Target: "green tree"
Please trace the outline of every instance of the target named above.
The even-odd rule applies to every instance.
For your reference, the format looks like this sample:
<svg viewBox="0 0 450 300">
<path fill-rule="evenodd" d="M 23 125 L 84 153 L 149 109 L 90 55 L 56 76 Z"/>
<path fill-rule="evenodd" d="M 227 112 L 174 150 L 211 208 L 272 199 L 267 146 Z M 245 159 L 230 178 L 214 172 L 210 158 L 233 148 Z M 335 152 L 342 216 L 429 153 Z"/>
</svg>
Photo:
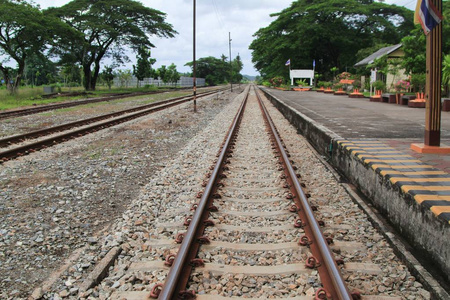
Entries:
<svg viewBox="0 0 450 300">
<path fill-rule="evenodd" d="M 48 74 L 52 74 L 52 77 L 56 78 L 58 71 L 57 65 L 41 53 L 32 54 L 26 58 L 25 64 L 24 75 L 24 79 L 30 84 L 40 86 L 38 85 L 48 84 Z"/>
<path fill-rule="evenodd" d="M 221 60 L 212 56 L 198 59 L 196 64 L 197 68 L 196 69 L 196 73 L 197 77 L 201 78 L 205 78 L 206 84 L 209 85 L 216 85 L 228 82 L 230 75 L 230 68 L 229 64 L 226 60 L 223 60 L 224 55 L 223 54 Z M 189 62 L 185 65 L 193 68 L 193 62 Z"/>
<path fill-rule="evenodd" d="M 447 97 L 450 97 L 450 54 L 448 54 L 444 56 L 443 60 L 442 79 L 442 86 L 443 84 L 445 91 L 445 95 L 446 93 Z"/>
<path fill-rule="evenodd" d="M 139 82 L 143 80 L 145 78 L 155 77 L 155 72 L 152 68 L 152 66 L 156 61 L 156 59 L 152 58 L 151 57 L 151 52 L 141 47 L 138 51 L 137 61 L 137 65 L 133 65 L 133 71 L 134 77 L 135 75 L 138 80 L 137 81 L 137 87 L 139 87 Z"/>
<path fill-rule="evenodd" d="M 180 78 L 180 74 L 178 72 L 174 63 L 173 63 L 168 67 L 167 72 L 167 74 L 166 74 L 168 82 L 173 83 L 171 84 L 175 83 L 175 85 Z"/>
<path fill-rule="evenodd" d="M 257 70 L 266 78 L 271 78 L 281 74 L 288 79 L 289 69 L 285 65 L 286 60 L 291 59 L 291 68 L 307 68 L 311 66 L 313 59 L 317 60 L 316 71 L 328 78 L 332 77 L 329 69 L 336 67 L 342 70 L 352 66 L 356 63 L 356 54 L 361 48 L 365 48 L 382 43 L 395 44 L 413 28 L 413 12 L 403 7 L 386 4 L 371 0 L 297 0 L 284 10 L 271 16 L 277 18 L 269 26 L 259 29 L 254 35 L 254 39 L 250 46 L 253 51 L 252 60 Z"/>
<path fill-rule="evenodd" d="M 129 83 L 132 78 L 132 74 L 131 70 L 127 69 L 125 70 L 118 70 L 117 74 L 120 82 L 121 87 L 129 88 L 128 87 Z"/>
<path fill-rule="evenodd" d="M 402 39 L 402 44 L 405 55 L 404 55 L 402 64 L 405 69 L 407 74 L 420 74 L 426 72 L 426 37 L 423 33 L 422 29 L 419 25 L 414 29 L 412 30 L 410 34 Z"/>
<path fill-rule="evenodd" d="M 169 82 L 167 66 L 163 65 L 159 68 L 158 67 L 157 73 L 158 77 L 165 83 Z"/>
<path fill-rule="evenodd" d="M 110 90 L 111 90 L 111 88 L 113 81 L 115 77 L 114 71 L 112 66 L 105 66 L 105 67 L 102 73 L 101 72 L 101 77 L 107 85 Z"/>
<path fill-rule="evenodd" d="M 401 40 L 405 54 L 403 61 L 403 66 L 408 74 L 424 74 L 426 71 L 426 38 L 420 25 L 416 25 L 410 32 L 410 33 Z M 443 1 L 443 9 L 442 13 L 444 17 L 444 21 L 442 23 L 443 37 L 446 37 L 450 36 L 450 23 L 447 21 L 450 20 L 450 1 Z M 443 38 L 442 49 L 443 53 L 450 53 L 450 38 Z"/>
<path fill-rule="evenodd" d="M 84 77 L 84 85 L 86 90 L 95 90 L 102 59 L 106 57 L 113 57 L 119 64 L 127 60 L 124 50 L 126 46 L 136 50 L 141 47 L 150 48 L 155 46 L 150 42 L 150 36 L 171 38 L 177 33 L 170 24 L 165 22 L 165 14 L 157 10 L 146 7 L 137 1 L 131 0 L 74 0 L 59 8 L 50 8 L 45 12 L 58 17 L 69 25 L 75 30 L 76 34 L 67 34 L 65 42 L 54 48 L 55 53 L 61 56 L 62 61 L 78 62 L 83 67 Z"/>
<path fill-rule="evenodd" d="M 0 56 L 6 57 L 0 63 L 0 70 L 2 73 L 8 89 L 10 93 L 15 93 L 20 85 L 25 69 L 27 59 L 33 55 L 37 55 L 43 51 L 48 43 L 53 42 L 54 34 L 60 29 L 64 27 L 58 20 L 45 15 L 36 7 L 23 1 L 0 0 Z M 17 68 L 15 74 L 10 71 L 13 69 L 4 65 L 11 59 L 17 63 Z"/>
<path fill-rule="evenodd" d="M 243 68 L 243 63 L 239 54 L 238 55 L 232 62 L 232 78 L 233 82 L 238 83 L 242 81 L 243 77 L 243 76 L 241 73 L 241 72 Z"/>
</svg>

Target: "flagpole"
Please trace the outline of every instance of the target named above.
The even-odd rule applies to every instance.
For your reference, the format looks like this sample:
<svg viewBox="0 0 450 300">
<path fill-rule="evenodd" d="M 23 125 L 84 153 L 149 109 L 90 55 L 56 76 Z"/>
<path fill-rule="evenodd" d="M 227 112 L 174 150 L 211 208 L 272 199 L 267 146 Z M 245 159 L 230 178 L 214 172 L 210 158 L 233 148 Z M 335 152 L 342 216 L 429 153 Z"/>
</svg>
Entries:
<svg viewBox="0 0 450 300">
<path fill-rule="evenodd" d="M 425 136 L 425 146 L 440 146 L 441 112 L 441 86 L 442 64 L 442 21 L 427 35 L 426 66 L 427 71 L 426 82 L 426 98 L 428 98 L 426 102 Z M 442 12 L 442 0 L 429 0 L 433 2 L 438 11 Z"/>
<path fill-rule="evenodd" d="M 424 144 L 411 144 L 411 149 L 420 153 L 437 153 L 446 154 L 450 153 L 450 147 L 441 145 L 441 91 L 442 69 L 442 22 L 440 22 L 442 15 L 442 0 L 428 0 L 425 4 L 421 1 L 421 11 L 417 11 L 416 14 L 420 13 L 420 22 L 427 36 L 426 55 L 426 85 L 425 92 L 426 106 L 425 125 Z M 434 10 L 431 14 L 427 10 Z"/>
</svg>

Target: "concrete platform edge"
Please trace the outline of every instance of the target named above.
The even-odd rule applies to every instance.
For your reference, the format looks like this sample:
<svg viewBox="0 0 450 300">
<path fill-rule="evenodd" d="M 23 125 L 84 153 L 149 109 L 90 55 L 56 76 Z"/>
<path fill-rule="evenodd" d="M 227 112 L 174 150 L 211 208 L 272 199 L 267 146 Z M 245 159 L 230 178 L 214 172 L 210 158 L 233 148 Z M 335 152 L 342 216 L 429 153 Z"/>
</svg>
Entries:
<svg viewBox="0 0 450 300">
<path fill-rule="evenodd" d="M 407 266 L 409 270 L 431 293 L 431 299 L 442 300 L 450 299 L 450 295 L 434 277 L 422 265 L 411 252 L 411 246 L 405 241 L 394 234 L 395 230 L 385 219 L 370 206 L 364 198 L 359 195 L 354 186 L 347 183 L 342 182 L 340 183 L 352 199 L 355 204 L 365 212 L 373 226 L 379 229 L 381 233 L 391 246 L 396 254 Z M 315 153 L 318 159 L 322 162 L 338 181 L 342 180 L 341 175 L 337 173 L 335 169 L 321 156 Z M 313 147 L 309 144 L 312 149 Z"/>
<path fill-rule="evenodd" d="M 415 250 L 429 258 L 441 269 L 446 281 L 450 281 L 450 239 L 446 239 L 450 234 L 450 226 L 441 222 L 428 210 L 424 209 L 414 201 L 411 195 L 404 193 L 396 186 L 392 184 L 381 175 L 373 170 L 336 142 L 344 139 L 338 135 L 284 103 L 263 89 L 266 96 L 290 122 L 312 145 L 320 154 L 331 158 L 330 163 L 339 172 L 361 191 L 366 197 L 372 201 L 374 206 L 386 215 L 397 231 L 401 233 L 408 242 L 417 246 Z"/>
</svg>

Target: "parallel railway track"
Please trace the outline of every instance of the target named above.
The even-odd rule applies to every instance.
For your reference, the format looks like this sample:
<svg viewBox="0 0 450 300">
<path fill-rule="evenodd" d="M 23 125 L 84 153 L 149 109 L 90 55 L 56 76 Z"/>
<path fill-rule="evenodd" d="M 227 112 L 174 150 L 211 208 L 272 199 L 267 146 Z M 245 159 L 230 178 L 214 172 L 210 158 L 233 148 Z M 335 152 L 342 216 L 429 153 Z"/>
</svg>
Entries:
<svg viewBox="0 0 450 300">
<path fill-rule="evenodd" d="M 123 94 L 119 94 L 108 96 L 82 100 L 66 102 L 46 105 L 41 105 L 34 107 L 22 109 L 18 109 L 0 112 L 0 120 L 3 119 L 40 113 L 41 112 L 59 109 L 77 106 L 94 103 L 110 101 L 124 98 L 140 96 L 145 95 L 150 95 L 168 92 L 166 89 L 162 91 L 157 91 L 137 93 Z"/>
<path fill-rule="evenodd" d="M 4 148 L 9 147 L 7 150 L 0 152 L 0 163 L 37 151 L 44 148 L 100 130 L 106 128 L 125 122 L 129 121 L 148 114 L 175 106 L 192 100 L 193 96 L 185 96 L 170 99 L 133 108 L 78 121 L 68 123 L 23 134 L 12 136 L 0 139 L 0 147 Z M 34 139 L 40 140 L 12 148 L 9 146 Z M 198 95 L 198 97 L 203 97 L 225 90 L 221 89 L 210 92 L 206 92 Z M 52 136 L 48 138 L 42 138 L 59 132 L 65 132 L 60 134 Z M 78 127 L 83 127 L 79 129 L 71 130 Z"/>
<path fill-rule="evenodd" d="M 156 282 L 149 291 L 142 291 L 142 284 L 139 290 L 117 291 L 111 295 L 111 299 L 157 299 L 225 299 L 229 297 L 264 298 L 312 299 L 312 292 L 315 299 L 360 299 L 365 290 L 354 291 L 346 280 L 365 274 L 376 276 L 382 269 L 376 264 L 347 260 L 344 266 L 339 266 L 343 261 L 341 256 L 335 257 L 336 252 L 344 255 L 364 246 L 352 242 L 333 241 L 332 231 L 349 230 L 345 225 L 334 224 L 329 226 L 332 220 L 326 218 L 327 212 L 310 205 L 305 185 L 290 160 L 290 155 L 256 91 L 250 91 L 238 112 L 217 157 L 216 165 L 212 166 L 203 184 L 205 190 L 197 195 L 198 201 L 187 214 L 183 224 L 170 222 L 181 212 L 166 211 L 167 224 L 157 224 L 164 229 L 165 236 L 176 233 L 172 240 L 152 240 L 152 247 L 161 247 L 166 250 L 165 261 L 152 259 L 132 262 L 123 278 L 145 278 L 149 282 Z M 381 299 L 401 299 L 384 295 Z M 187 226 L 187 231 L 183 232 L 182 227 Z M 181 244 L 174 248 L 174 242 Z M 372 299 L 369 295 L 363 299 Z"/>
</svg>

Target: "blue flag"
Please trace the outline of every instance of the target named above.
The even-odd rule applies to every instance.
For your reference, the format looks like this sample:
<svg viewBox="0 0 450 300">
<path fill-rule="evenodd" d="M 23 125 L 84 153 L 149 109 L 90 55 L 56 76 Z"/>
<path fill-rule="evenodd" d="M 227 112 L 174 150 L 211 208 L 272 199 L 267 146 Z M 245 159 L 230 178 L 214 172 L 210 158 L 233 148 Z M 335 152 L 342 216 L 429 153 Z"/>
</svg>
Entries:
<svg viewBox="0 0 450 300">
<path fill-rule="evenodd" d="M 290 59 L 288 59 L 288 60 L 285 64 L 285 66 L 289 66 L 291 62 L 290 63 Z"/>
<path fill-rule="evenodd" d="M 419 0 L 416 7 L 415 18 L 415 22 L 419 22 L 423 29 L 425 34 L 427 34 L 442 21 L 443 17 L 439 11 L 430 0 Z"/>
</svg>

